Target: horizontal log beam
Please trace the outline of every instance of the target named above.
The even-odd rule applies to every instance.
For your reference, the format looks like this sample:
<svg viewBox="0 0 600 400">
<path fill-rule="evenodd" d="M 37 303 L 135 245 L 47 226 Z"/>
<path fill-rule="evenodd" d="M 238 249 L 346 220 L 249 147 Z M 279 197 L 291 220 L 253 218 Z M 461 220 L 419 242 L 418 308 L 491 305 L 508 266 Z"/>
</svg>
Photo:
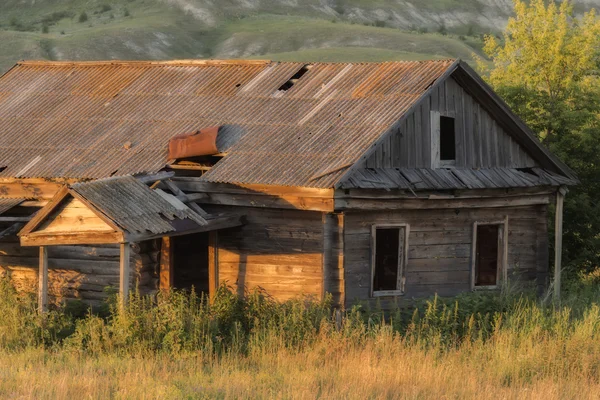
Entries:
<svg viewBox="0 0 600 400">
<path fill-rule="evenodd" d="M 372 210 L 423 209 L 474 208 L 513 207 L 535 205 L 544 205 L 550 203 L 550 195 L 539 195 L 537 196 L 530 196 L 495 198 L 452 199 L 398 199 L 394 200 L 388 199 L 336 199 L 335 204 L 336 211 L 353 210 Z"/>
<path fill-rule="evenodd" d="M 122 243 L 124 239 L 122 232 L 75 232 L 77 233 L 35 234 L 36 233 L 21 236 L 20 241 L 22 246 L 43 246 L 65 245 L 88 244 L 111 244 Z"/>
</svg>

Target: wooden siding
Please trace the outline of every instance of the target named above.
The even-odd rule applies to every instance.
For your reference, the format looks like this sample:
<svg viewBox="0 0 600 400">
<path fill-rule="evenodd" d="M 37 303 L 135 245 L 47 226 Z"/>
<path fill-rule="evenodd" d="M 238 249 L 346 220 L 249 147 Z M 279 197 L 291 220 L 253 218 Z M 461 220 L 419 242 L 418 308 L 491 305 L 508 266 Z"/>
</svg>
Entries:
<svg viewBox="0 0 600 400">
<path fill-rule="evenodd" d="M 432 94 L 423 100 L 413 113 L 407 115 L 396 134 L 391 135 L 379 145 L 377 149 L 366 161 L 366 167 L 373 168 L 407 167 L 420 168 L 431 168 L 432 163 L 431 111 L 436 111 L 443 115 L 455 117 L 456 167 L 469 167 L 476 168 L 499 167 L 516 168 L 538 166 L 535 162 L 515 140 L 491 117 L 489 113 L 452 78 L 448 78 L 443 84 L 433 90 Z"/>
<path fill-rule="evenodd" d="M 51 234 L 59 232 L 85 231 L 88 232 L 112 232 L 115 230 L 110 226 L 79 200 L 72 197 L 70 197 L 61 204 L 35 232 L 40 234 L 45 233 Z"/>
<path fill-rule="evenodd" d="M 344 213 L 339 213 L 335 214 L 331 213 L 323 213 L 323 294 L 328 293 L 332 295 L 332 300 L 335 305 L 339 305 L 344 304 L 344 289 L 345 285 L 344 278 Z"/>
<path fill-rule="evenodd" d="M 344 256 L 346 306 L 350 305 L 358 300 L 369 300 L 371 269 L 371 260 L 370 230 L 372 224 L 383 224 L 406 223 L 410 224 L 409 246 L 409 257 L 406 273 L 405 298 L 433 296 L 436 292 L 442 296 L 452 296 L 470 290 L 470 262 L 473 222 L 502 220 L 507 214 L 509 231 L 508 242 L 508 280 L 514 281 L 537 283 L 540 289 L 545 286 L 548 266 L 548 247 L 546 213 L 546 205 L 538 205 L 526 207 L 431 210 L 346 212 L 345 216 L 344 235 L 345 239 Z"/>
<path fill-rule="evenodd" d="M 49 264 L 49 280 L 48 289 L 51 303 L 79 299 L 91 304 L 97 304 L 107 298 L 106 287 L 119 288 L 119 245 L 91 245 L 87 246 L 48 246 Z M 39 258 L 39 247 L 21 247 L 17 238 L 14 236 L 0 239 L 0 276 L 7 276 L 19 291 L 36 293 L 37 289 Z M 132 245 L 130 261 L 131 270 L 130 275 L 131 288 L 137 286 L 141 293 L 151 293 L 157 289 L 158 281 L 157 275 L 160 246 L 152 241 Z"/>
<path fill-rule="evenodd" d="M 323 218 L 320 212 L 263 209 L 247 207 L 222 207 L 217 208 L 222 212 L 235 212 L 246 216 L 246 224 L 240 227 L 218 231 L 217 269 L 219 285 L 225 282 L 243 295 L 244 291 L 260 287 L 277 300 L 283 300 L 304 295 L 314 296 L 320 299 L 323 292 Z"/>
</svg>

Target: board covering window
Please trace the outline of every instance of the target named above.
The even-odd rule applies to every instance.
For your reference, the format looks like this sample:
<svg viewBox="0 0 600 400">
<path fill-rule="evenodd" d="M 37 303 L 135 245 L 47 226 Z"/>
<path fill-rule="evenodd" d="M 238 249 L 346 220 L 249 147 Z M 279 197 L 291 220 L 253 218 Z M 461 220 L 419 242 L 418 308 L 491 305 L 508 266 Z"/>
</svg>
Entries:
<svg viewBox="0 0 600 400">
<path fill-rule="evenodd" d="M 491 222 L 474 222 L 471 264 L 471 285 L 472 289 L 488 288 L 497 288 L 503 284 L 506 280 L 506 262 L 508 251 L 508 245 L 507 241 L 508 235 L 508 220 L 506 217 L 503 221 Z"/>
<path fill-rule="evenodd" d="M 409 227 L 406 223 L 401 225 L 375 225 L 372 227 L 371 246 L 372 275 L 371 288 L 371 297 L 394 295 L 401 295 L 404 291 L 404 285 L 405 279 L 404 275 L 408 257 L 408 245 Z"/>
</svg>

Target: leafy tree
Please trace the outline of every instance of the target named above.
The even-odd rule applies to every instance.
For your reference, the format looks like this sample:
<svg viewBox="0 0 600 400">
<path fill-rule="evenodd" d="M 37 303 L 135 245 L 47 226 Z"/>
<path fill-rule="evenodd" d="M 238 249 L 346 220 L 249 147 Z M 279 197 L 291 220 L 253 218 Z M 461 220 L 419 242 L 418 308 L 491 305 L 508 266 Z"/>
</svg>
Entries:
<svg viewBox="0 0 600 400">
<path fill-rule="evenodd" d="M 515 16 L 509 19 L 501 43 L 492 35 L 486 35 L 484 51 L 492 59 L 493 67 L 489 72 L 489 81 L 530 125 L 540 136 L 543 141 L 552 141 L 555 135 L 565 130 L 572 130 L 574 124 L 581 120 L 579 112 L 590 112 L 590 105 L 587 101 L 587 96 L 598 90 L 597 70 L 600 57 L 600 22 L 596 17 L 595 10 L 591 10 L 581 18 L 574 17 L 571 4 L 566 1 L 558 5 L 552 1 L 548 4 L 543 0 L 532 0 L 529 5 L 520 0 L 514 0 Z"/>
<path fill-rule="evenodd" d="M 566 198 L 564 221 L 564 247 L 565 265 L 580 268 L 590 268 L 600 265 L 600 24 L 594 9 L 580 17 L 575 16 L 571 4 L 566 1 L 558 5 L 551 1 L 533 0 L 528 4 L 520 0 L 514 0 L 515 15 L 510 18 L 500 41 L 492 36 L 486 36 L 484 50 L 491 61 L 491 68 L 483 60 L 479 59 L 479 67 L 486 74 L 491 85 L 538 135 L 541 141 L 575 170 L 581 181 L 581 185 L 574 187 Z"/>
</svg>

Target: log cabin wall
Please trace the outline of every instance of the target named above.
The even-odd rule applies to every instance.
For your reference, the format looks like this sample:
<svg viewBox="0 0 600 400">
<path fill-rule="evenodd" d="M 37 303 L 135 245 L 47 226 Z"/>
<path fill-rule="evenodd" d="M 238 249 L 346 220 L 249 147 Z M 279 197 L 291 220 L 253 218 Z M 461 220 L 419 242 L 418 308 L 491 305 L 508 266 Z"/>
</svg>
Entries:
<svg viewBox="0 0 600 400">
<path fill-rule="evenodd" d="M 217 231 L 217 250 L 216 254 L 218 277 L 218 284 L 226 283 L 243 296 L 246 289 L 262 288 L 277 300 L 281 301 L 305 295 L 320 299 L 323 293 L 323 213 L 310 211 L 274 209 L 228 206 L 218 206 L 218 211 L 237 213 L 245 216 L 246 222 L 243 226 Z M 206 206 L 206 211 L 213 212 L 214 206 Z"/>
<path fill-rule="evenodd" d="M 538 291 L 546 288 L 548 265 L 547 205 L 535 205 L 519 207 L 377 211 L 346 212 L 344 219 L 344 258 L 346 307 L 358 301 L 368 301 L 370 297 L 371 263 L 371 224 L 410 224 L 408 247 L 409 256 L 405 274 L 406 279 L 404 300 L 414 297 L 428 297 L 437 294 L 443 296 L 453 296 L 470 290 L 470 261 L 472 245 L 473 225 L 475 221 L 496 221 L 508 216 L 508 280 L 512 283 L 520 282 L 538 286 Z"/>
<path fill-rule="evenodd" d="M 442 115 L 455 117 L 456 167 L 473 167 L 477 168 L 494 167 L 508 167 L 512 168 L 537 166 L 535 162 L 515 140 L 491 117 L 489 113 L 452 78 L 448 78 L 417 106 L 414 111 L 406 116 L 396 133 L 388 137 L 366 161 L 366 167 L 371 168 L 409 167 L 414 168 L 432 168 L 431 151 L 431 111 L 438 111 Z"/>
<path fill-rule="evenodd" d="M 82 300 L 89 304 L 97 305 L 107 298 L 106 287 L 112 287 L 118 290 L 119 284 L 119 245 L 101 245 L 87 246 L 79 245 L 77 246 L 48 246 L 49 264 L 49 301 L 56 303 L 72 300 Z M 21 247 L 16 235 L 0 239 L 0 276 L 8 276 L 18 291 L 35 293 L 37 289 L 39 258 L 39 247 Z M 132 288 L 137 288 L 143 294 L 153 293 L 157 289 L 158 279 L 158 258 L 160 246 L 155 240 L 132 244 L 130 281 Z"/>
</svg>

